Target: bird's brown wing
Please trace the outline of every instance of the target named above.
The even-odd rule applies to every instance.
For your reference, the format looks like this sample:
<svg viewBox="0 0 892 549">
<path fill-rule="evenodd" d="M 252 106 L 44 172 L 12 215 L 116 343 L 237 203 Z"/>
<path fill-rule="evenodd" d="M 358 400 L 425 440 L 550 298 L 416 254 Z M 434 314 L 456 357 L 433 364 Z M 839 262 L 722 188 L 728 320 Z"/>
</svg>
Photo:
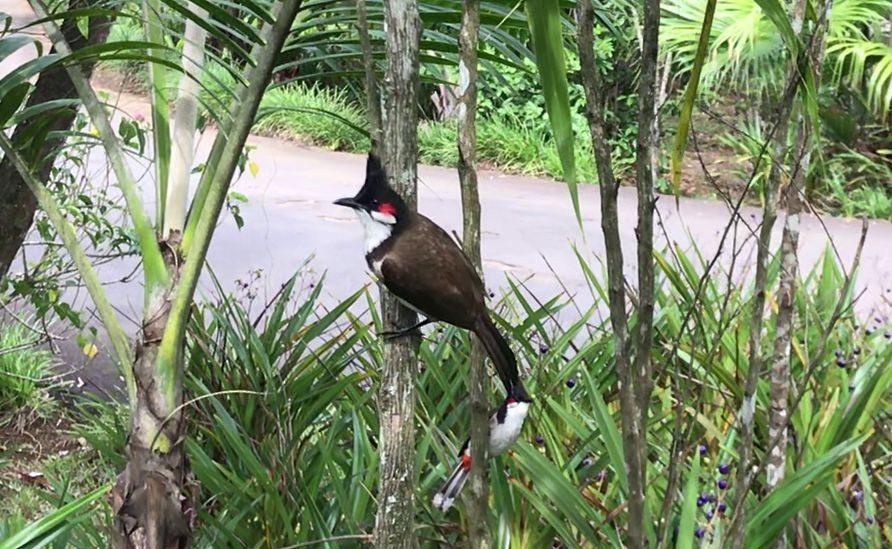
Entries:
<svg viewBox="0 0 892 549">
<path fill-rule="evenodd" d="M 381 265 L 382 278 L 390 291 L 430 317 L 470 330 L 484 307 L 482 283 L 462 252 L 445 231 L 426 218 L 420 215 L 413 219 L 413 226 L 405 230 L 395 241 Z"/>
</svg>

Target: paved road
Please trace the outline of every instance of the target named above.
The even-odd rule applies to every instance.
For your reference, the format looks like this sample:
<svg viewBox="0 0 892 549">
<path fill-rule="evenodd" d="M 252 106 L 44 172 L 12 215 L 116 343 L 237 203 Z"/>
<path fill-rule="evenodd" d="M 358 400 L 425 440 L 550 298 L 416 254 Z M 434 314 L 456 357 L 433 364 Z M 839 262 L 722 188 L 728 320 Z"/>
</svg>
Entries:
<svg viewBox="0 0 892 549">
<path fill-rule="evenodd" d="M 250 143 L 256 147 L 251 156 L 261 168 L 257 176 L 245 175 L 234 188 L 248 197 L 249 202 L 241 207 L 246 226 L 239 230 L 229 215 L 221 222 L 210 251 L 209 261 L 219 278 L 231 289 L 236 279 L 247 279 L 251 270 L 262 269 L 261 287 L 272 293 L 310 258 L 314 277 L 326 272 L 326 299 L 332 301 L 347 295 L 370 281 L 362 256 L 360 227 L 350 211 L 331 204 L 337 198 L 354 194 L 363 181 L 365 157 L 328 151 L 269 138 L 252 137 Z M 589 251 L 597 262 L 603 257 L 598 188 L 586 185 L 579 188 L 586 234 L 584 238 L 576 223 L 567 190 L 562 183 L 483 171 L 480 178 L 480 193 L 483 209 L 483 251 L 487 280 L 491 287 L 506 287 L 506 276 L 527 280 L 530 289 L 543 298 L 558 293 L 562 285 L 584 302 L 593 301 L 573 251 L 573 245 Z M 658 204 L 663 229 L 657 239 L 658 248 L 672 244 L 690 252 L 695 246 L 708 257 L 716 253 L 722 229 L 730 222 L 730 211 L 723 203 L 697 199 L 681 199 L 677 207 L 672 197 L 662 197 Z M 892 297 L 892 223 L 871 221 L 858 286 L 864 293 L 857 310 L 866 317 L 889 308 Z M 799 255 L 806 271 L 814 265 L 832 239 L 844 264 L 851 263 L 862 226 L 859 220 L 804 217 Z M 432 166 L 420 168 L 420 210 L 448 229 L 459 229 L 461 211 L 456 171 Z M 622 188 L 619 197 L 620 231 L 628 266 L 627 273 L 634 275 L 636 201 L 634 189 Z M 111 299 L 120 310 L 137 319 L 142 297 L 138 282 L 110 286 Z M 739 242 L 758 227 L 760 211 L 748 207 L 738 228 Z M 109 281 L 132 270 L 134 262 L 123 262 L 103 268 L 100 274 Z M 106 172 L 105 160 L 98 151 L 90 158 L 89 166 L 98 173 Z M 751 263 L 753 247 L 744 246 L 741 277 Z M 719 268 L 724 268 L 730 257 L 730 243 Z M 142 107 L 131 97 L 130 113 Z M 778 221 L 774 243 L 778 243 L 782 219 Z M 211 140 L 206 137 L 201 150 L 208 149 Z M 102 376 L 111 375 L 107 369 L 98 369 Z M 0 74 L 11 67 L 5 63 Z"/>
<path fill-rule="evenodd" d="M 230 215 L 224 218 L 212 244 L 208 261 L 224 283 L 247 277 L 249 270 L 262 269 L 262 284 L 274 290 L 312 255 L 311 268 L 318 273 L 327 272 L 326 293 L 333 298 L 345 296 L 369 280 L 361 249 L 361 228 L 349 210 L 331 204 L 336 198 L 353 195 L 362 183 L 365 161 L 364 156 L 329 151 L 264 137 L 252 137 L 250 143 L 257 148 L 250 154 L 261 169 L 256 177 L 246 174 L 234 187 L 250 199 L 241 209 L 246 225 L 239 231 Z M 584 240 L 576 222 L 566 186 L 556 182 L 483 171 L 480 178 L 484 261 L 488 283 L 493 287 L 505 286 L 506 275 L 528 281 L 529 287 L 544 298 L 559 292 L 562 284 L 586 301 L 589 293 L 573 247 L 588 249 L 597 263 L 603 256 L 604 249 L 600 226 L 600 199 L 597 187 L 586 185 L 579 188 L 585 231 Z M 716 253 L 722 231 L 731 219 L 729 208 L 722 203 L 697 199 L 681 199 L 677 208 L 673 197 L 661 197 L 658 203 L 662 226 L 656 240 L 658 249 L 673 244 L 690 253 L 697 247 L 707 258 Z M 892 240 L 892 223 L 875 221 L 870 224 L 862 260 L 859 288 L 865 292 L 858 310 L 867 314 L 889 302 L 892 279 L 892 260 L 886 251 Z M 808 271 L 832 240 L 845 266 L 852 260 L 861 231 L 860 220 L 804 216 L 799 257 Z M 420 210 L 451 231 L 461 229 L 461 213 L 458 181 L 454 169 L 422 166 L 419 173 Z M 630 275 L 634 278 L 636 201 L 634 189 L 622 188 L 619 200 L 620 232 Z M 761 214 L 757 208 L 745 208 L 738 229 L 739 245 L 758 228 Z M 116 302 L 138 311 L 141 294 L 135 284 L 114 289 Z M 743 244 L 738 276 L 745 278 L 754 247 Z M 724 259 L 717 267 L 719 273 L 727 266 L 732 246 L 729 238 Z M 104 159 L 98 152 L 89 164 L 104 171 Z M 778 222 L 774 243 L 779 243 L 782 218 Z M 122 271 L 107 272 L 111 278 Z"/>
</svg>

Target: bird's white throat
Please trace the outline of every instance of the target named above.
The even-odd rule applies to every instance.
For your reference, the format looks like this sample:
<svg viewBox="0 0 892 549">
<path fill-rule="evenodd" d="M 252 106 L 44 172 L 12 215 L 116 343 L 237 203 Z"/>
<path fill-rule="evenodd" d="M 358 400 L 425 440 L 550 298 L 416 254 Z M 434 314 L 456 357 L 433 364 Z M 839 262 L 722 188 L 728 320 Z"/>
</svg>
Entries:
<svg viewBox="0 0 892 549">
<path fill-rule="evenodd" d="M 366 254 L 370 253 L 380 245 L 384 241 L 391 236 L 392 230 L 392 226 L 397 221 L 393 216 L 374 211 L 370 213 L 367 210 L 357 209 L 355 211 L 363 227 L 365 236 L 364 243 Z"/>
<path fill-rule="evenodd" d="M 529 403 L 525 402 L 517 402 L 508 405 L 504 422 L 500 424 L 496 421 L 491 422 L 490 429 L 490 455 L 495 456 L 501 454 L 511 446 L 518 438 L 522 430 L 529 408 Z"/>
</svg>

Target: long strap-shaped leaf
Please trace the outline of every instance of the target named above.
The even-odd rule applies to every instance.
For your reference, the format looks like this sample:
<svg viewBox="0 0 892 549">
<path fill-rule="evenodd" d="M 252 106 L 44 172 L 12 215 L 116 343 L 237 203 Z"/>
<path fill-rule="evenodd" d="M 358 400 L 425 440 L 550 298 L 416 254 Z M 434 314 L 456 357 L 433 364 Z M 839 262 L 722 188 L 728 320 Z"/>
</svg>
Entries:
<svg viewBox="0 0 892 549">
<path fill-rule="evenodd" d="M 41 182 L 36 179 L 27 164 L 4 133 L 0 131 L 0 148 L 12 162 L 59 234 L 66 250 L 73 260 L 86 287 L 97 309 L 103 324 L 109 336 L 121 371 L 124 377 L 131 403 L 135 402 L 136 394 L 136 386 L 132 369 L 133 360 L 128 339 L 108 299 L 93 265 L 81 246 L 73 226 L 63 214 L 55 199 Z"/>
<path fill-rule="evenodd" d="M 679 119 L 678 127 L 673 146 L 671 162 L 672 183 L 674 193 L 678 197 L 680 186 L 682 163 L 686 147 L 693 108 L 699 85 L 701 72 L 708 54 L 709 41 L 717 0 L 708 0 L 706 6 L 697 49 L 688 84 L 686 88 Z"/>
<path fill-rule="evenodd" d="M 154 146 L 154 156 L 156 203 L 156 222 L 159 228 L 164 226 L 168 190 L 171 155 L 170 110 L 165 91 L 167 84 L 167 71 L 161 63 L 147 62 L 147 68 L 149 73 L 151 85 L 152 123 L 152 134 Z M 145 34 L 148 41 L 160 46 L 164 44 L 165 36 L 161 16 L 161 8 L 159 0 L 143 0 L 143 6 Z"/>
<path fill-rule="evenodd" d="M 25 547 L 43 546 L 39 542 L 45 542 L 48 535 L 59 529 L 66 529 L 94 503 L 108 492 L 111 484 L 107 484 L 79 498 L 74 500 L 53 512 L 28 525 L 28 526 L 7 539 L 0 541 L 0 549 L 15 549 Z"/>
<path fill-rule="evenodd" d="M 66 69 L 90 117 L 98 132 L 124 198 L 139 241 L 145 275 L 145 288 L 146 304 L 159 287 L 169 286 L 170 280 L 151 222 L 143 207 L 135 178 L 126 163 L 124 151 L 105 110 L 82 71 L 76 64 L 68 64 Z M 63 55 L 71 55 L 71 49 L 55 20 L 49 18 L 48 12 L 42 0 L 30 0 L 31 6 L 37 16 L 45 19 L 44 28 L 57 51 Z"/>
<path fill-rule="evenodd" d="M 747 523 L 747 547 L 768 547 L 776 538 L 791 518 L 812 501 L 814 497 L 826 488 L 833 479 L 833 473 L 837 464 L 857 448 L 867 437 L 861 436 L 837 445 L 811 463 L 801 468 L 789 477 L 758 505 Z"/>
<path fill-rule="evenodd" d="M 529 26 L 541 84 L 543 89 L 546 109 L 553 132 L 565 179 L 567 181 L 577 221 L 582 228 L 582 219 L 578 196 L 574 146 L 575 141 L 572 126 L 571 113 L 563 43 L 561 32 L 561 14 L 558 0 L 527 0 L 525 4 Z"/>
</svg>

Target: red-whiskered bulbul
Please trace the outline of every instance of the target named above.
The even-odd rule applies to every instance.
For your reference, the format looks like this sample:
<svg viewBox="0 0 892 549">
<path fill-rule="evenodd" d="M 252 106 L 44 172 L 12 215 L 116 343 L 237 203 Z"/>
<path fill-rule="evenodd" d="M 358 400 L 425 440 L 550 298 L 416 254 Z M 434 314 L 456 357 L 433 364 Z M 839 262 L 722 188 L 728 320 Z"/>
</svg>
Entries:
<svg viewBox="0 0 892 549">
<path fill-rule="evenodd" d="M 490 420 L 489 445 L 488 452 L 490 457 L 495 457 L 506 451 L 517 439 L 522 429 L 529 407 L 529 402 L 519 401 L 510 394 L 503 403 L 493 414 Z M 443 486 L 435 495 L 433 499 L 433 506 L 444 511 L 451 507 L 463 488 L 467 480 L 471 466 L 470 440 L 466 440 L 459 453 L 459 462 Z"/>
<path fill-rule="evenodd" d="M 387 184 L 385 172 L 378 158 L 369 154 L 365 183 L 356 196 L 337 200 L 335 204 L 353 208 L 365 231 L 365 255 L 368 265 L 390 291 L 407 304 L 431 319 L 442 321 L 473 332 L 481 341 L 491 359 L 507 393 L 519 401 L 531 402 L 519 377 L 515 355 L 491 319 L 486 307 L 484 286 L 474 267 L 452 238 L 428 218 L 409 209 L 401 197 Z"/>
</svg>

